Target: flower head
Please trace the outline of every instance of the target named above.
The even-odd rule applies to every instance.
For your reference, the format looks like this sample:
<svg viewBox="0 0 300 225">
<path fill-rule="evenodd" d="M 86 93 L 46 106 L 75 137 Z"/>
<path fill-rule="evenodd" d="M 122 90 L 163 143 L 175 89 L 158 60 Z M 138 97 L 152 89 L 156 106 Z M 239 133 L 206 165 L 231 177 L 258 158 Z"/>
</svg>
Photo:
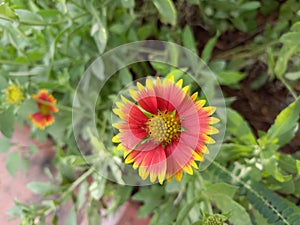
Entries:
<svg viewBox="0 0 300 225">
<path fill-rule="evenodd" d="M 139 168 L 139 174 L 143 180 L 150 176 L 150 181 L 154 183 L 157 178 L 161 184 L 165 179 L 170 180 L 175 177 L 177 181 L 181 180 L 183 171 L 193 175 L 193 167 L 198 168 L 196 161 L 204 161 L 203 153 L 209 153 L 208 149 L 205 144 L 211 144 L 216 142 L 208 135 L 218 133 L 218 130 L 210 125 L 219 122 L 218 118 L 210 117 L 214 112 L 216 108 L 210 106 L 204 107 L 206 100 L 197 100 L 197 92 L 190 96 L 188 86 L 182 88 L 182 79 L 175 83 L 173 78 L 161 81 L 158 77 L 155 82 L 149 79 L 146 80 L 146 87 L 137 82 L 137 92 L 133 89 L 129 90 L 133 102 L 121 96 L 122 101 L 116 103 L 117 108 L 113 109 L 115 114 L 123 121 L 112 125 L 120 131 L 117 135 L 113 137 L 113 142 L 120 143 L 117 149 L 124 149 L 124 157 L 127 164 L 133 163 L 133 168 Z"/>
<path fill-rule="evenodd" d="M 6 90 L 6 97 L 7 101 L 11 104 L 19 104 L 24 98 L 24 96 L 22 90 L 15 84 L 13 84 L 9 86 Z"/>
<path fill-rule="evenodd" d="M 47 90 L 41 89 L 38 94 L 34 95 L 33 96 L 33 97 L 36 101 L 39 111 L 33 114 L 29 115 L 32 121 L 38 128 L 43 129 L 47 126 L 51 125 L 54 121 L 54 118 L 53 113 L 58 112 L 58 108 L 56 108 L 56 99 L 50 94 L 49 94 Z"/>
</svg>

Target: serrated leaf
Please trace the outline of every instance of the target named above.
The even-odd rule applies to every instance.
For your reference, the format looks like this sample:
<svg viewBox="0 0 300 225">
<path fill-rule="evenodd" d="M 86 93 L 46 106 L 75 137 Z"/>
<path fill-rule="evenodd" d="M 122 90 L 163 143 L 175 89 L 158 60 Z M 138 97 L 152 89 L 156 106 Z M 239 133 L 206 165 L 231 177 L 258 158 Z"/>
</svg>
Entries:
<svg viewBox="0 0 300 225">
<path fill-rule="evenodd" d="M 298 124 L 300 109 L 300 98 L 299 98 L 294 102 L 290 104 L 290 105 L 280 112 L 280 113 L 276 118 L 274 123 L 268 131 L 266 136 L 267 142 L 272 143 L 275 141 L 278 146 L 280 147 L 284 145 L 290 141 L 295 135 L 295 134 L 298 129 Z"/>
<path fill-rule="evenodd" d="M 177 13 L 174 5 L 172 1 L 170 0 L 153 0 L 153 2 L 159 13 L 162 21 L 170 24 L 174 26 L 175 24 L 176 26 L 177 18 Z"/>
<path fill-rule="evenodd" d="M 231 109 L 228 109 L 227 112 L 228 119 L 227 122 L 227 128 L 230 132 L 232 134 L 239 140 L 239 143 L 249 145 L 256 145 L 256 139 L 251 130 L 251 129 L 248 124 L 242 117 L 242 116 L 235 111 Z"/>
</svg>

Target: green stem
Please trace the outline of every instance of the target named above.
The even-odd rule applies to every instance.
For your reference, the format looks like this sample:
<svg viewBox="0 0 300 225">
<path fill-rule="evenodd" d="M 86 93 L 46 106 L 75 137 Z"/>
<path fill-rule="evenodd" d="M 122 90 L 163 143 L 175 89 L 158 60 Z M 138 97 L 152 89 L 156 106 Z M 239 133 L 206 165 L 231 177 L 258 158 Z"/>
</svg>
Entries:
<svg viewBox="0 0 300 225">
<path fill-rule="evenodd" d="M 285 86 L 289 91 L 291 95 L 292 95 L 295 100 L 298 98 L 297 94 L 295 93 L 291 86 L 287 83 L 283 77 L 279 78 L 279 79 Z"/>
</svg>

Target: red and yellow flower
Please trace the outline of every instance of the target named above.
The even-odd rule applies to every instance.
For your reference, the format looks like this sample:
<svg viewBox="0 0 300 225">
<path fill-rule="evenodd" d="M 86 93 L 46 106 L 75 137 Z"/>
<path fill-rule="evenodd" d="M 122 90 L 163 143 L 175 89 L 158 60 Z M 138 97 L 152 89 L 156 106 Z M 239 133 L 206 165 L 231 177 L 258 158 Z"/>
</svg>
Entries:
<svg viewBox="0 0 300 225">
<path fill-rule="evenodd" d="M 36 101 L 39 111 L 33 114 L 29 115 L 29 116 L 32 121 L 38 128 L 43 129 L 48 126 L 52 124 L 55 120 L 53 114 L 54 113 L 58 112 L 58 108 L 56 108 L 56 99 L 50 94 L 49 94 L 47 90 L 43 89 L 42 89 L 35 95 L 33 95 L 33 97 Z"/>
<path fill-rule="evenodd" d="M 6 90 L 6 100 L 11 104 L 19 104 L 24 98 L 24 96 L 22 90 L 15 84 L 13 84 L 9 86 Z"/>
<path fill-rule="evenodd" d="M 211 125 L 219 122 L 219 119 L 210 116 L 215 112 L 216 108 L 211 106 L 204 107 L 206 100 L 197 100 L 198 93 L 197 92 L 190 96 L 188 86 L 182 88 L 183 81 L 179 80 L 176 84 L 173 78 L 162 80 L 158 77 L 155 82 L 149 79 L 146 80 L 146 87 L 137 82 L 137 90 L 129 90 L 131 98 L 135 101 L 131 101 L 122 96 L 122 100 L 116 103 L 117 107 L 113 109 L 114 113 L 123 121 L 112 125 L 120 131 L 117 135 L 113 137 L 112 141 L 119 144 L 118 149 L 124 149 L 124 156 L 126 165 L 133 163 L 133 169 L 139 168 L 139 174 L 142 179 L 146 179 L 150 175 L 150 181 L 154 183 L 157 178 L 161 185 L 166 178 L 169 182 L 174 176 L 177 181 L 181 181 L 183 170 L 189 174 L 193 174 L 193 168 L 198 168 L 196 161 L 204 161 L 203 153 L 207 154 L 209 151 L 205 144 L 212 144 L 216 142 L 208 135 L 218 133 L 217 129 Z"/>
</svg>

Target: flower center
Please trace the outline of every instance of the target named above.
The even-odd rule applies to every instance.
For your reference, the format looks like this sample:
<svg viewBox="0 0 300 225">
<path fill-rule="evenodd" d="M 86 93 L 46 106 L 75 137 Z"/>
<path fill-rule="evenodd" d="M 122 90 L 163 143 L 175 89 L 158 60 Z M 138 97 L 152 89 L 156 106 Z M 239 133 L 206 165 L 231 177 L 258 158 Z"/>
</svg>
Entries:
<svg viewBox="0 0 300 225">
<path fill-rule="evenodd" d="M 147 131 L 149 136 L 153 141 L 162 143 L 163 144 L 170 144 L 175 140 L 178 138 L 178 134 L 180 130 L 180 123 L 179 118 L 176 117 L 175 113 L 159 112 L 158 115 L 155 115 L 147 121 Z"/>
<path fill-rule="evenodd" d="M 43 105 L 40 105 L 39 109 L 42 114 L 45 115 L 49 115 L 50 113 L 50 107 L 46 105 L 42 104 Z"/>
</svg>

